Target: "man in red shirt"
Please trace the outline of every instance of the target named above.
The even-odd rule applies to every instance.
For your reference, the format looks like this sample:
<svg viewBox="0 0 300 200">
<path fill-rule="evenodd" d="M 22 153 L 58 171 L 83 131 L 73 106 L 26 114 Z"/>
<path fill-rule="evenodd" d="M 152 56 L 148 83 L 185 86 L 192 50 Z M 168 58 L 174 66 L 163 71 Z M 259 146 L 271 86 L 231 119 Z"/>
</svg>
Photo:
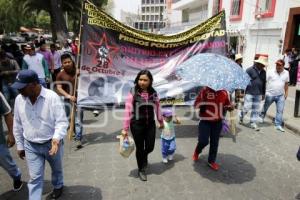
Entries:
<svg viewBox="0 0 300 200">
<path fill-rule="evenodd" d="M 215 91 L 208 87 L 204 87 L 200 92 L 196 99 L 195 104 L 194 103 L 195 108 L 200 108 L 199 113 L 200 120 L 198 130 L 198 142 L 193 155 L 193 160 L 197 162 L 199 155 L 202 151 L 208 144 L 210 139 L 210 147 L 209 151 L 208 164 L 213 170 L 219 170 L 219 165 L 215 162 L 217 154 L 220 134 L 222 128 L 222 124 L 223 114 L 225 110 L 233 110 L 234 106 L 230 102 L 227 92 L 225 90 Z"/>
</svg>

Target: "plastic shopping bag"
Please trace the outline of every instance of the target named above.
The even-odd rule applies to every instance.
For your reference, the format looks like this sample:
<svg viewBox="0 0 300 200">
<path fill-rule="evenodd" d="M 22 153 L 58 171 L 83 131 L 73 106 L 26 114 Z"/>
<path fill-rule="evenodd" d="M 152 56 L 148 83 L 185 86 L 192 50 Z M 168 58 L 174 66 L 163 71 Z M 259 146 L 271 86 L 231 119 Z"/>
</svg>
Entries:
<svg viewBox="0 0 300 200">
<path fill-rule="evenodd" d="M 128 158 L 134 150 L 135 148 L 135 146 L 133 138 L 127 135 L 125 136 L 121 134 L 122 135 L 117 136 L 117 137 L 119 140 L 119 152 L 123 157 Z"/>
</svg>

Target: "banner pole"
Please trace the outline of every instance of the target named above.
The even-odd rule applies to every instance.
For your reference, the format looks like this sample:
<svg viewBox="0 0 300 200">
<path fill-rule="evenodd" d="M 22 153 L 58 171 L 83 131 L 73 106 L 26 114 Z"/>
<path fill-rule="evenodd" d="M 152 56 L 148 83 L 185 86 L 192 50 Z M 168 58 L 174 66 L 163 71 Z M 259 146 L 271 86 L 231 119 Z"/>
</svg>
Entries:
<svg viewBox="0 0 300 200">
<path fill-rule="evenodd" d="M 84 5 L 86 1 L 82 1 L 81 10 L 80 24 L 79 37 L 79 42 L 77 55 L 76 64 L 76 68 L 75 81 L 74 85 L 73 96 L 76 96 L 77 89 L 78 83 L 78 70 L 80 70 L 79 67 L 81 56 L 81 46 L 82 28 L 82 20 Z M 74 102 L 72 102 L 72 105 L 70 119 L 70 125 L 68 131 L 68 136 L 69 140 L 71 140 L 75 134 L 74 132 L 75 128 L 75 122 L 76 106 Z"/>
</svg>

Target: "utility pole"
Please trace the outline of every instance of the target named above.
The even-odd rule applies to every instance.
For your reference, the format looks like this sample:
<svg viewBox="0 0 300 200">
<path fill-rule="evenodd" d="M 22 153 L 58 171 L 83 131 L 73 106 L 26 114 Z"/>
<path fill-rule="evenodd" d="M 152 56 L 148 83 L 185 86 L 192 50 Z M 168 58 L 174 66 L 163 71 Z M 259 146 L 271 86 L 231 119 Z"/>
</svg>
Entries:
<svg viewBox="0 0 300 200">
<path fill-rule="evenodd" d="M 260 25 L 261 13 L 261 8 L 259 8 L 259 11 L 257 15 L 256 14 L 257 25 L 257 29 L 256 42 L 255 51 L 255 55 L 257 52 L 257 47 L 258 43 L 259 31 L 260 26 L 258 25 Z"/>
</svg>

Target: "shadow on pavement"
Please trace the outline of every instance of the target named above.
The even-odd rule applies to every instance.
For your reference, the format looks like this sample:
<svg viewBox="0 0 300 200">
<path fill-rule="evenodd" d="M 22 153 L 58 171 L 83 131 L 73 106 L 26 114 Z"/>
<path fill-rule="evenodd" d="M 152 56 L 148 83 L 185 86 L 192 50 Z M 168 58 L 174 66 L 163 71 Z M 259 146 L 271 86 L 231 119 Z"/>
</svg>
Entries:
<svg viewBox="0 0 300 200">
<path fill-rule="evenodd" d="M 176 154 L 175 152 L 174 159 L 175 160 L 170 161 L 166 164 L 165 164 L 161 162 L 153 163 L 149 163 L 148 166 L 147 170 L 146 170 L 148 175 L 153 174 L 160 175 L 164 173 L 165 171 L 169 170 L 175 166 L 175 163 L 182 161 L 187 158 L 183 156 L 180 154 Z M 133 169 L 135 170 L 131 170 L 129 176 L 137 178 L 138 176 L 138 169 Z"/>
<path fill-rule="evenodd" d="M 75 185 L 77 186 L 64 186 L 63 194 L 62 195 L 59 199 L 64 200 L 80 200 L 84 199 L 93 200 L 101 200 L 102 198 L 101 190 L 98 188 L 93 187 L 89 186 Z M 12 191 L 12 190 L 0 195 L 0 199 L 3 200 L 23 200 L 28 199 L 28 191 L 27 184 L 25 181 L 24 184 L 21 190 L 17 192 Z M 53 189 L 52 185 L 50 181 L 44 181 L 43 193 L 43 197 L 42 199 L 50 200 L 51 199 L 50 194 L 51 193 Z"/>
<path fill-rule="evenodd" d="M 222 154 L 218 154 L 218 163 L 220 164 L 220 168 L 217 172 L 210 169 L 207 164 L 207 161 L 208 155 L 200 156 L 199 161 L 195 162 L 193 166 L 194 166 L 194 170 L 198 173 L 204 178 L 208 179 L 214 182 L 219 182 L 227 184 L 241 184 L 243 183 L 252 181 L 256 175 L 256 170 L 252 164 L 245 160 L 241 158 L 234 155 Z"/>
<path fill-rule="evenodd" d="M 119 140 L 115 137 L 118 136 L 121 132 L 121 130 L 111 133 L 106 133 L 100 132 L 90 133 L 84 134 L 83 138 L 83 142 L 82 140 L 84 146 L 87 145 L 89 145 L 101 143 L 115 142 L 119 142 Z"/>
<path fill-rule="evenodd" d="M 300 200 L 300 192 L 295 198 L 296 200 Z"/>
<path fill-rule="evenodd" d="M 62 196 L 58 199 L 63 200 L 85 200 L 83 199 L 90 200 L 101 200 L 102 198 L 102 194 L 100 189 L 90 186 L 78 185 L 74 185 L 76 186 L 64 186 L 64 190 Z M 51 200 L 50 195 L 51 194 L 47 195 L 46 200 Z"/>
<path fill-rule="evenodd" d="M 84 146 L 89 145 L 91 145 L 101 143 L 115 142 L 119 142 L 119 140 L 115 137 L 117 136 L 121 133 L 121 129 L 117 131 L 110 133 L 98 132 L 88 133 L 84 134 L 83 139 L 82 141 Z M 176 137 L 177 138 L 192 138 L 196 137 L 197 139 L 198 132 L 197 134 L 198 126 L 194 125 L 179 125 L 175 127 Z M 160 138 L 161 131 L 158 128 L 156 131 L 156 137 L 157 139 Z"/>
<path fill-rule="evenodd" d="M 15 192 L 12 190 L 8 191 L 5 193 L 0 195 L 0 199 L 7 200 L 16 200 L 27 199 L 28 197 L 28 191 L 27 182 L 23 182 L 23 185 L 20 191 L 16 192 Z M 52 192 L 53 188 L 51 182 L 52 181 L 45 180 L 44 183 L 43 188 L 43 192 L 42 194 L 44 195 L 49 193 Z"/>
</svg>

